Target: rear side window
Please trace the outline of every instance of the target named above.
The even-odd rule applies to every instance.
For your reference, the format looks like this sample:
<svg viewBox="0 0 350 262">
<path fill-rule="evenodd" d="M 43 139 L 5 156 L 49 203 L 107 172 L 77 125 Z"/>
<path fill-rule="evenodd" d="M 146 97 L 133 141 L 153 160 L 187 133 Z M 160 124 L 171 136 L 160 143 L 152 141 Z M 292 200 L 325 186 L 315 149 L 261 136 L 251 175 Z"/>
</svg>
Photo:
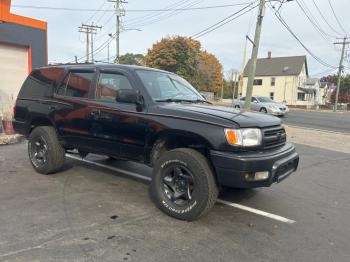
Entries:
<svg viewBox="0 0 350 262">
<path fill-rule="evenodd" d="M 93 72 L 77 72 L 71 71 L 66 77 L 62 83 L 57 90 L 56 93 L 60 95 L 81 98 L 88 98 L 91 85 L 94 74 Z"/>
<path fill-rule="evenodd" d="M 132 87 L 127 77 L 121 74 L 113 73 L 101 73 L 99 77 L 98 85 L 96 91 L 96 99 L 107 100 L 115 101 L 116 97 L 116 91 L 120 89 L 132 89 Z"/>
<path fill-rule="evenodd" d="M 58 80 L 62 78 L 64 73 L 64 69 L 60 68 L 51 67 L 49 68 L 45 68 L 33 70 L 26 80 L 18 96 L 20 98 L 38 98 L 53 95 L 53 87 Z"/>
</svg>

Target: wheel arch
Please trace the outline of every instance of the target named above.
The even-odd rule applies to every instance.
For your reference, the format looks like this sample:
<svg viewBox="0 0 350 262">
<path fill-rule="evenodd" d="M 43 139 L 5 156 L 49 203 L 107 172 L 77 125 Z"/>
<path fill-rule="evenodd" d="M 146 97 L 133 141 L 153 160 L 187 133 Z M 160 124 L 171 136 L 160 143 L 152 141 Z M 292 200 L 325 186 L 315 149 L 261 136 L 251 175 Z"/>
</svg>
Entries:
<svg viewBox="0 0 350 262">
<path fill-rule="evenodd" d="M 37 116 L 32 118 L 31 119 L 29 123 L 28 135 L 30 135 L 30 134 L 34 129 L 35 128 L 39 126 L 50 126 L 54 128 L 57 134 L 57 130 L 56 127 L 54 123 L 50 118 L 43 116 Z"/>
<path fill-rule="evenodd" d="M 146 160 L 149 164 L 153 165 L 154 161 L 159 158 L 159 157 L 162 152 L 177 148 L 184 147 L 196 149 L 206 156 L 208 156 L 209 150 L 213 148 L 212 144 L 208 140 L 202 136 L 196 133 L 189 131 L 179 130 L 173 129 L 171 130 L 167 130 L 160 132 L 148 139 L 147 144 Z"/>
</svg>

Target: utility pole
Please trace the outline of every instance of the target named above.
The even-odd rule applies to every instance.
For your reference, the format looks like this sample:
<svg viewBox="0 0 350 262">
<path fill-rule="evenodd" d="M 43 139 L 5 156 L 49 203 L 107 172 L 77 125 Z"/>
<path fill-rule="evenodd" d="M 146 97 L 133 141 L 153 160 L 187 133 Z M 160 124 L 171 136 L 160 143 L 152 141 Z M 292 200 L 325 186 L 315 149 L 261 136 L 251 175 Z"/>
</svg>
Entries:
<svg viewBox="0 0 350 262">
<path fill-rule="evenodd" d="M 343 69 L 343 62 L 344 58 L 345 50 L 346 45 L 350 43 L 348 40 L 347 42 L 348 37 L 344 37 L 342 42 L 336 42 L 333 44 L 338 45 L 342 45 L 341 57 L 340 60 L 338 72 L 338 77 L 336 93 L 335 103 L 333 111 L 335 112 L 337 109 L 338 105 L 338 101 L 340 88 L 341 80 L 341 76 Z"/>
<path fill-rule="evenodd" d="M 232 85 L 233 89 L 232 100 L 232 105 L 234 104 L 235 94 L 235 93 L 237 89 L 238 83 L 237 79 L 238 75 L 238 72 L 235 72 L 234 74 L 234 78 L 232 75 L 233 87 Z"/>
<path fill-rule="evenodd" d="M 122 16 L 125 16 L 125 11 L 120 4 L 125 3 L 127 3 L 121 0 L 108 0 L 108 2 L 112 2 L 115 3 L 116 24 L 116 54 L 115 63 L 119 63 L 120 53 L 120 29 L 121 25 L 120 20 Z"/>
<path fill-rule="evenodd" d="M 248 79 L 244 109 L 246 110 L 250 110 L 251 106 L 251 99 L 253 91 L 253 86 L 256 69 L 256 66 L 261 34 L 262 24 L 265 11 L 265 0 L 260 0 L 259 6 L 259 10 L 257 20 L 254 39 L 252 52 L 251 57 L 249 74 L 248 75 Z"/>
<path fill-rule="evenodd" d="M 83 24 L 79 27 L 79 32 L 87 34 L 86 35 L 86 62 L 89 63 L 90 61 L 90 55 L 91 53 L 91 62 L 94 62 L 94 35 L 97 34 L 97 30 L 103 28 L 100 26 L 95 25 L 92 23 L 91 25 Z M 90 53 L 90 48 L 91 48 L 91 52 Z"/>
</svg>

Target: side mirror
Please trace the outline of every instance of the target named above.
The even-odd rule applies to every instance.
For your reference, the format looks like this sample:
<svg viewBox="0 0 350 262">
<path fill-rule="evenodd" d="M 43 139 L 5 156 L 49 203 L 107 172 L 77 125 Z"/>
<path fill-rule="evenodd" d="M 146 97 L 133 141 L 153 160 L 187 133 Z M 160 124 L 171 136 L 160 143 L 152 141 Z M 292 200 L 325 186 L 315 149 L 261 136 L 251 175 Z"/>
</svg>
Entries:
<svg viewBox="0 0 350 262">
<path fill-rule="evenodd" d="M 142 105 L 143 103 L 143 99 L 140 93 L 137 91 L 133 89 L 120 89 L 116 91 L 116 101 L 118 102 L 125 103 L 129 103 L 138 105 Z"/>
<path fill-rule="evenodd" d="M 257 104 L 259 102 L 256 100 L 254 100 L 254 103 Z"/>
</svg>

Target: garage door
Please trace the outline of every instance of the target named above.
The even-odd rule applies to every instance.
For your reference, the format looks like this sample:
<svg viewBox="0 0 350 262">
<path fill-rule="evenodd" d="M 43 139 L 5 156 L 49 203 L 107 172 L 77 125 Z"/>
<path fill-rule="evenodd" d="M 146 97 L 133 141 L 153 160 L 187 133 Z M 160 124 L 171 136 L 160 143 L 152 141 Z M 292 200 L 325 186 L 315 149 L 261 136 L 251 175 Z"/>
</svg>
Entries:
<svg viewBox="0 0 350 262">
<path fill-rule="evenodd" d="M 23 82 L 28 74 L 28 48 L 15 46 L 7 45 L 0 43 L 0 110 L 13 99 L 15 100 L 17 96 Z"/>
</svg>

